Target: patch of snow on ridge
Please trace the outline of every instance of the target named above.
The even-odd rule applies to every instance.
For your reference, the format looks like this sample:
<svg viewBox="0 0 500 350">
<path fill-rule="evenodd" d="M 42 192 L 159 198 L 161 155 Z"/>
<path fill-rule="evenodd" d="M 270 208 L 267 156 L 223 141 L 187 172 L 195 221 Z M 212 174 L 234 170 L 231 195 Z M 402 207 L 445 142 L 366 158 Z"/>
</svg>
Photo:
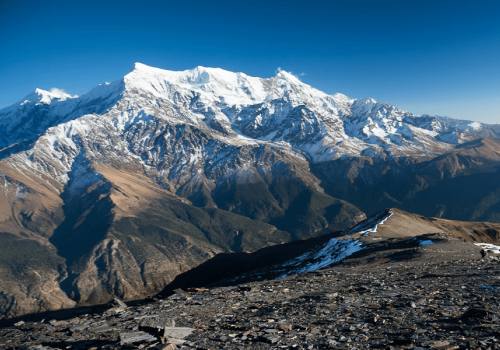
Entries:
<svg viewBox="0 0 500 350">
<path fill-rule="evenodd" d="M 475 130 L 478 130 L 482 128 L 482 124 L 478 122 L 473 122 L 469 124 L 469 128 L 470 127 Z"/>
<path fill-rule="evenodd" d="M 378 221 L 372 220 L 368 220 L 361 223 L 355 226 L 351 229 L 351 233 L 359 233 L 365 236 L 369 235 L 371 233 L 376 233 L 378 229 L 379 226 L 384 224 L 393 214 L 392 210 L 388 210 L 387 215 L 386 215 L 381 218 L 377 218 L 376 220 Z"/>
<path fill-rule="evenodd" d="M 482 248 L 487 251 L 491 252 L 495 254 L 500 254 L 500 246 L 492 244 L 486 243 L 475 243 L 473 244 Z"/>
<path fill-rule="evenodd" d="M 285 277 L 291 274 L 311 272 L 330 266 L 335 263 L 339 262 L 358 251 L 362 250 L 362 243 L 356 240 L 339 240 L 332 237 L 319 251 L 308 252 L 291 260 L 283 265 L 283 266 L 291 269 L 280 277 Z"/>
<path fill-rule="evenodd" d="M 49 90 L 45 90 L 40 88 L 36 88 L 33 92 L 24 98 L 19 104 L 22 106 L 30 103 L 34 103 L 38 105 L 42 104 L 47 105 L 51 104 L 54 100 L 57 101 L 64 101 L 70 99 L 77 98 L 79 95 L 72 95 L 61 89 L 57 88 L 52 88 Z"/>
<path fill-rule="evenodd" d="M 71 95 L 69 94 L 65 91 L 61 89 L 57 88 L 52 88 L 48 91 L 41 89 L 38 88 L 34 91 L 41 97 L 40 102 L 42 103 L 49 104 L 52 100 L 53 99 L 57 99 L 62 101 L 71 98 L 75 98 L 79 96 L 75 95 Z"/>
<path fill-rule="evenodd" d="M 340 239 L 332 238 L 319 248 L 309 251 L 282 264 L 279 268 L 283 273 L 277 278 L 284 278 L 291 275 L 316 271 L 331 266 L 344 260 L 355 253 L 363 249 L 363 244 L 360 240 L 352 239 L 352 234 L 359 234 L 366 236 L 371 233 L 376 233 L 381 225 L 385 224 L 390 217 L 395 213 L 390 209 L 376 217 L 365 221 L 353 227 L 350 232 L 350 239 Z M 487 251 L 494 254 L 500 254 L 500 246 L 487 243 L 473 243 L 481 247 Z M 424 248 L 432 245 L 436 242 L 431 239 L 418 239 L 418 245 Z"/>
</svg>

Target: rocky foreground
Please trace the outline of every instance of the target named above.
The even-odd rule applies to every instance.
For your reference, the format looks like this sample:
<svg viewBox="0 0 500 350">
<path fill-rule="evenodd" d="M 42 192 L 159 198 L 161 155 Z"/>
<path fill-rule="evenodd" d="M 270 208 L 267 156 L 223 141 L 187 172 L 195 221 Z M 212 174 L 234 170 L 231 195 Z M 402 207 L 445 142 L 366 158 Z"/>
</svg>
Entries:
<svg viewBox="0 0 500 350">
<path fill-rule="evenodd" d="M 16 320 L 0 328 L 0 349 L 30 348 L 35 349 L 106 349 L 129 348 L 158 349 L 192 348 L 199 349 L 276 349 L 283 348 L 312 349 L 500 349 L 500 304 L 497 297 L 500 290 L 500 265 L 497 258 L 482 257 L 478 250 L 472 249 L 460 255 L 443 258 L 448 245 L 435 244 L 423 258 L 408 260 L 404 258 L 367 264 L 345 264 L 316 272 L 292 276 L 282 280 L 262 281 L 227 287 L 180 290 L 167 298 L 128 306 L 118 301 L 112 308 L 93 314 L 74 315 L 66 319 L 55 319 L 55 314 L 42 320 L 22 321 Z"/>
</svg>

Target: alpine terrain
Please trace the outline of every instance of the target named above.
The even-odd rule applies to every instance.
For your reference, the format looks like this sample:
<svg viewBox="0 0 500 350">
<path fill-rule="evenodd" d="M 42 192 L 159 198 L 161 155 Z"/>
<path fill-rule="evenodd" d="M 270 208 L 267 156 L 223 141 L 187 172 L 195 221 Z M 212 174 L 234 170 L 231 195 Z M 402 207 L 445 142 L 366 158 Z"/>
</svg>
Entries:
<svg viewBox="0 0 500 350">
<path fill-rule="evenodd" d="M 107 303 L 115 297 L 128 300 L 172 293 L 176 288 L 285 277 L 322 268 L 336 263 L 371 266 L 382 261 L 399 261 L 418 256 L 427 248 L 434 258 L 443 246 L 465 265 L 458 252 L 479 258 L 480 248 L 472 243 L 499 244 L 500 208 L 500 126 L 428 115 L 418 116 L 372 98 L 356 99 L 340 94 L 327 94 L 304 83 L 295 76 L 280 69 L 274 77 L 260 78 L 216 68 L 197 67 L 187 71 L 169 71 L 136 63 L 132 71 L 116 82 L 101 84 L 82 96 L 74 96 L 59 89 L 37 90 L 0 112 L 0 315 L 7 318 L 38 312 Z M 378 232 L 372 223 L 389 228 Z M 428 265 L 422 265 L 422 274 L 428 273 Z"/>
<path fill-rule="evenodd" d="M 392 208 L 380 212 L 347 230 L 305 240 L 276 245 L 250 253 L 243 252 L 220 254 L 195 268 L 179 276 L 157 297 L 139 302 L 125 303 L 118 299 L 105 306 L 47 313 L 3 321 L 0 330 L 0 347 L 8 349 L 26 348 L 43 349 L 220 349 L 416 349 L 498 349 L 500 306 L 497 299 L 500 271 L 500 223 L 467 222 L 426 217 Z"/>
</svg>

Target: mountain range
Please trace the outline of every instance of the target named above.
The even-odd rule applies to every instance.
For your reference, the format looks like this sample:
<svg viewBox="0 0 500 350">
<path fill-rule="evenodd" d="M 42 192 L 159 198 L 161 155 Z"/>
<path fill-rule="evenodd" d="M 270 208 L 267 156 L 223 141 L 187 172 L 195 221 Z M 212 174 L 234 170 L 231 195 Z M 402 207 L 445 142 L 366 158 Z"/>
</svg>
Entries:
<svg viewBox="0 0 500 350">
<path fill-rule="evenodd" d="M 396 207 L 424 215 L 460 220 L 500 221 L 500 126 L 436 116 L 418 116 L 372 98 L 354 99 L 342 94 L 327 94 L 300 81 L 296 76 L 281 70 L 272 78 L 258 78 L 217 68 L 198 67 L 184 71 L 168 71 L 136 63 L 132 71 L 116 82 L 102 84 L 82 96 L 71 95 L 59 89 L 36 90 L 0 113 L 0 314 L 7 316 L 107 302 L 116 296 L 130 300 L 156 294 L 179 275 L 222 253 L 251 253 L 268 246 L 317 237 L 333 231 L 345 231 L 385 208 Z"/>
</svg>

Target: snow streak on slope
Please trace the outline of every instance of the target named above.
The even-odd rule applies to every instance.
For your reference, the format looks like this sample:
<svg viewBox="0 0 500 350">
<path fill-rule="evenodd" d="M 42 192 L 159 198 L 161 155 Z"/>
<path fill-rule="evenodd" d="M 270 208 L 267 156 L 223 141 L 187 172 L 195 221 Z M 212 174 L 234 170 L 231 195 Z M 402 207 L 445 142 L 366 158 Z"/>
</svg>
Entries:
<svg viewBox="0 0 500 350">
<path fill-rule="evenodd" d="M 318 250 L 308 252 L 282 265 L 283 268 L 288 271 L 280 277 L 284 277 L 293 274 L 315 271 L 332 265 L 341 261 L 362 249 L 362 244 L 359 240 L 351 239 L 340 240 L 332 238 L 322 247 Z M 388 210 L 380 215 L 366 220 L 355 226 L 350 230 L 350 234 L 358 233 L 365 237 L 371 233 L 376 233 L 379 226 L 384 224 L 393 214 L 392 210 Z"/>
<path fill-rule="evenodd" d="M 377 217 L 368 219 L 362 222 L 354 227 L 350 230 L 351 234 L 358 233 L 364 236 L 368 236 L 371 233 L 376 233 L 379 226 L 384 224 L 393 214 L 392 210 L 388 210 L 388 211 Z"/>
<path fill-rule="evenodd" d="M 496 254 L 500 254 L 500 246 L 492 244 L 486 243 L 474 243 L 475 245 L 480 247 L 489 252 Z"/>
<path fill-rule="evenodd" d="M 311 272 L 330 266 L 343 260 L 349 256 L 362 249 L 362 243 L 356 240 L 338 240 L 332 237 L 320 250 L 308 252 L 287 262 L 282 266 L 288 271 L 280 277 L 285 277 L 289 275 L 300 273 Z"/>
</svg>

